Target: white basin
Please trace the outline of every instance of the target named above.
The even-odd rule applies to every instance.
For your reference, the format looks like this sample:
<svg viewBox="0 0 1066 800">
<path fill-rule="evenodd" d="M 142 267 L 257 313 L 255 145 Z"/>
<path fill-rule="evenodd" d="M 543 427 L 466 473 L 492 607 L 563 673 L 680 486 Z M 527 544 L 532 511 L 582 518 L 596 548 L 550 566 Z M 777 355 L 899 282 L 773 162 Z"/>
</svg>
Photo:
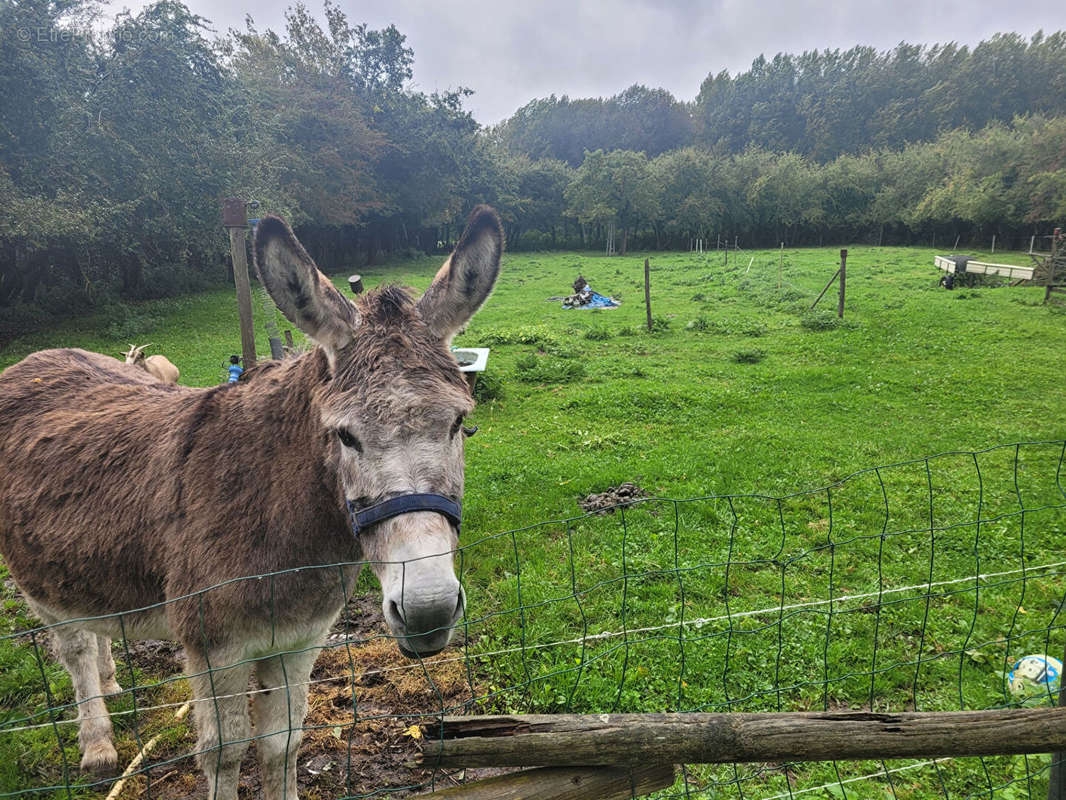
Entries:
<svg viewBox="0 0 1066 800">
<path fill-rule="evenodd" d="M 490 348 L 452 347 L 452 354 L 456 359 L 460 366 L 460 371 L 465 372 L 480 372 L 486 369 Z"/>
</svg>

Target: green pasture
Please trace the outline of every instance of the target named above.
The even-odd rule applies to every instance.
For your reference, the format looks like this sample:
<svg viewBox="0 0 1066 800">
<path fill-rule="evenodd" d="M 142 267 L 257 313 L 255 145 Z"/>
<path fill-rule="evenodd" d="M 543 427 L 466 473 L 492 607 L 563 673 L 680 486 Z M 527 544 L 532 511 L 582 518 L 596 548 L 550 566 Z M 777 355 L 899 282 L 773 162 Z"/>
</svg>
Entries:
<svg viewBox="0 0 1066 800">
<path fill-rule="evenodd" d="M 836 248 L 718 254 L 651 254 L 652 332 L 645 327 L 643 254 L 611 258 L 583 253 L 506 255 L 497 291 L 455 344 L 492 348 L 488 369 L 478 385 L 477 436 L 468 441 L 461 570 L 469 601 L 465 641 L 473 709 L 523 712 L 830 709 L 947 710 L 986 708 L 1020 702 L 1006 690 L 1004 669 L 1025 653 L 1064 654 L 1062 566 L 1066 566 L 1064 307 L 1043 304 L 1043 289 L 990 280 L 974 288 L 941 289 L 931 249 L 857 247 L 848 253 L 846 318 L 837 320 L 835 287 L 812 313 L 807 309 L 839 264 Z M 841 798 L 1040 797 L 1046 790 L 1048 756 L 953 761 L 690 767 L 674 794 L 745 799 L 798 795 Z M 76 346 L 107 353 L 151 341 L 182 370 L 182 383 L 207 385 L 224 380 L 224 361 L 240 349 L 233 292 L 219 291 L 114 311 L 10 342 L 0 349 L 0 368 L 43 347 Z M 70 702 L 69 679 L 47 659 L 39 664 L 32 649 L 0 640 L 0 723 L 46 708 L 41 669 L 57 701 Z M 0 794 L 61 779 L 54 733 L 45 727 L 4 735 L 0 726 Z M 577 501 L 630 480 L 653 498 L 613 515 L 585 516 Z M 362 271 L 369 287 L 390 280 L 425 289 L 440 260 L 425 258 Z M 596 291 L 622 299 L 617 310 L 564 310 L 559 301 L 580 272 Z M 10 585 L 4 585 L 4 634 L 32 624 Z M 267 352 L 261 297 L 255 299 L 260 352 Z M 1025 265 L 1027 255 L 997 253 L 993 260 Z M 76 773 L 76 741 L 67 734 L 66 756 Z"/>
</svg>

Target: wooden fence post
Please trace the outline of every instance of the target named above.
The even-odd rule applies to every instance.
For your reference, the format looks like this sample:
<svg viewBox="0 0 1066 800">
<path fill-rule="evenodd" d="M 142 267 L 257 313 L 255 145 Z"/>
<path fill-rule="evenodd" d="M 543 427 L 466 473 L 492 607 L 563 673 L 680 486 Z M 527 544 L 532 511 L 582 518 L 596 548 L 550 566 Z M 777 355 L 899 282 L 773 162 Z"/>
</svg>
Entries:
<svg viewBox="0 0 1066 800">
<path fill-rule="evenodd" d="M 1054 228 L 1051 241 L 1050 255 L 1048 259 L 1048 271 L 1045 294 L 1044 303 L 1047 304 L 1052 294 L 1056 289 L 1055 279 L 1058 257 L 1059 259 L 1059 245 L 1062 234 L 1062 228 Z"/>
<path fill-rule="evenodd" d="M 838 317 L 843 319 L 844 314 L 846 283 L 846 267 L 847 249 L 841 249 L 840 253 L 841 263 L 839 277 Z"/>
<path fill-rule="evenodd" d="M 649 259 L 646 257 L 644 264 L 644 279 L 647 325 L 648 332 L 652 331 L 652 318 L 650 302 L 650 272 Z"/>
<path fill-rule="evenodd" d="M 238 198 L 227 198 L 223 201 L 222 218 L 229 235 L 234 278 L 238 302 L 244 367 L 248 369 L 256 365 L 256 357 L 251 298 L 251 293 L 246 252 L 247 213 L 245 200 Z"/>
</svg>

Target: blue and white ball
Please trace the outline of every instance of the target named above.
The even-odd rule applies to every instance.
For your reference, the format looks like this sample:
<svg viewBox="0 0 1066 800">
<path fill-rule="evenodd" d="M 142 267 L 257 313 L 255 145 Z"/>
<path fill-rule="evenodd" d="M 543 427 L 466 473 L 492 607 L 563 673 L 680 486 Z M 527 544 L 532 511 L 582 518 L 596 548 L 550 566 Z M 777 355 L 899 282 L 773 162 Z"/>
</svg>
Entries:
<svg viewBox="0 0 1066 800">
<path fill-rule="evenodd" d="M 1058 692 L 1063 668 L 1062 662 L 1053 657 L 1042 654 L 1030 654 L 1017 661 L 1007 677 L 1010 691 L 1013 696 L 1020 699 L 1043 695 L 1044 696 Z"/>
</svg>

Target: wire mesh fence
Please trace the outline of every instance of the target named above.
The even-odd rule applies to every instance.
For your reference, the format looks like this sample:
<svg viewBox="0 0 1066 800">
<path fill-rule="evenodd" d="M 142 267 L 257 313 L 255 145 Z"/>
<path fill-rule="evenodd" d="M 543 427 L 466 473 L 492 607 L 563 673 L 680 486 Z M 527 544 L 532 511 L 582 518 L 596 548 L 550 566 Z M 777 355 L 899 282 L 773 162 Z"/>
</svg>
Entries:
<svg viewBox="0 0 1066 800">
<path fill-rule="evenodd" d="M 1016 443 L 976 452 L 957 452 L 863 470 L 822 488 L 781 496 L 749 495 L 638 499 L 607 512 L 549 521 L 462 543 L 455 562 L 469 602 L 451 647 L 432 657 L 410 660 L 401 656 L 376 611 L 375 586 L 362 578 L 328 639 L 282 653 L 281 663 L 307 653 L 317 657 L 311 676 L 288 691 L 310 691 L 307 717 L 290 721 L 305 733 L 298 761 L 298 783 L 313 796 L 359 798 L 427 791 L 478 777 L 485 771 L 448 772 L 416 763 L 421 743 L 439 734 L 440 716 L 469 713 L 866 710 L 881 711 L 972 710 L 1055 703 L 1052 684 L 1010 684 L 1010 667 L 1025 654 L 1062 659 L 1066 644 L 1062 611 L 1066 595 L 1066 492 L 1063 487 L 1066 441 Z M 187 711 L 221 698 L 191 696 L 178 648 L 121 637 L 112 647 L 122 691 L 108 699 L 124 782 L 79 774 L 78 707 L 66 676 L 49 651 L 49 630 L 25 627 L 0 639 L 0 797 L 202 797 L 209 791 L 196 767 L 197 743 Z M 817 795 L 838 798 L 1044 798 L 1051 755 L 920 760 L 686 766 L 664 797 L 788 798 Z M 242 768 L 241 797 L 259 797 L 259 776 L 251 753 Z M 272 651 L 206 667 L 209 676 L 278 655 Z M 344 572 L 362 564 L 334 564 L 305 568 L 338 574 L 338 592 L 345 592 Z M 8 587 L 7 625 L 28 624 Z M 273 692 L 252 682 L 229 693 L 253 699 Z M 235 579 L 234 583 L 281 580 L 276 573 Z M 245 739 L 254 743 L 276 734 L 253 729 Z M 183 601 L 195 601 L 220 589 L 212 586 Z"/>
</svg>

